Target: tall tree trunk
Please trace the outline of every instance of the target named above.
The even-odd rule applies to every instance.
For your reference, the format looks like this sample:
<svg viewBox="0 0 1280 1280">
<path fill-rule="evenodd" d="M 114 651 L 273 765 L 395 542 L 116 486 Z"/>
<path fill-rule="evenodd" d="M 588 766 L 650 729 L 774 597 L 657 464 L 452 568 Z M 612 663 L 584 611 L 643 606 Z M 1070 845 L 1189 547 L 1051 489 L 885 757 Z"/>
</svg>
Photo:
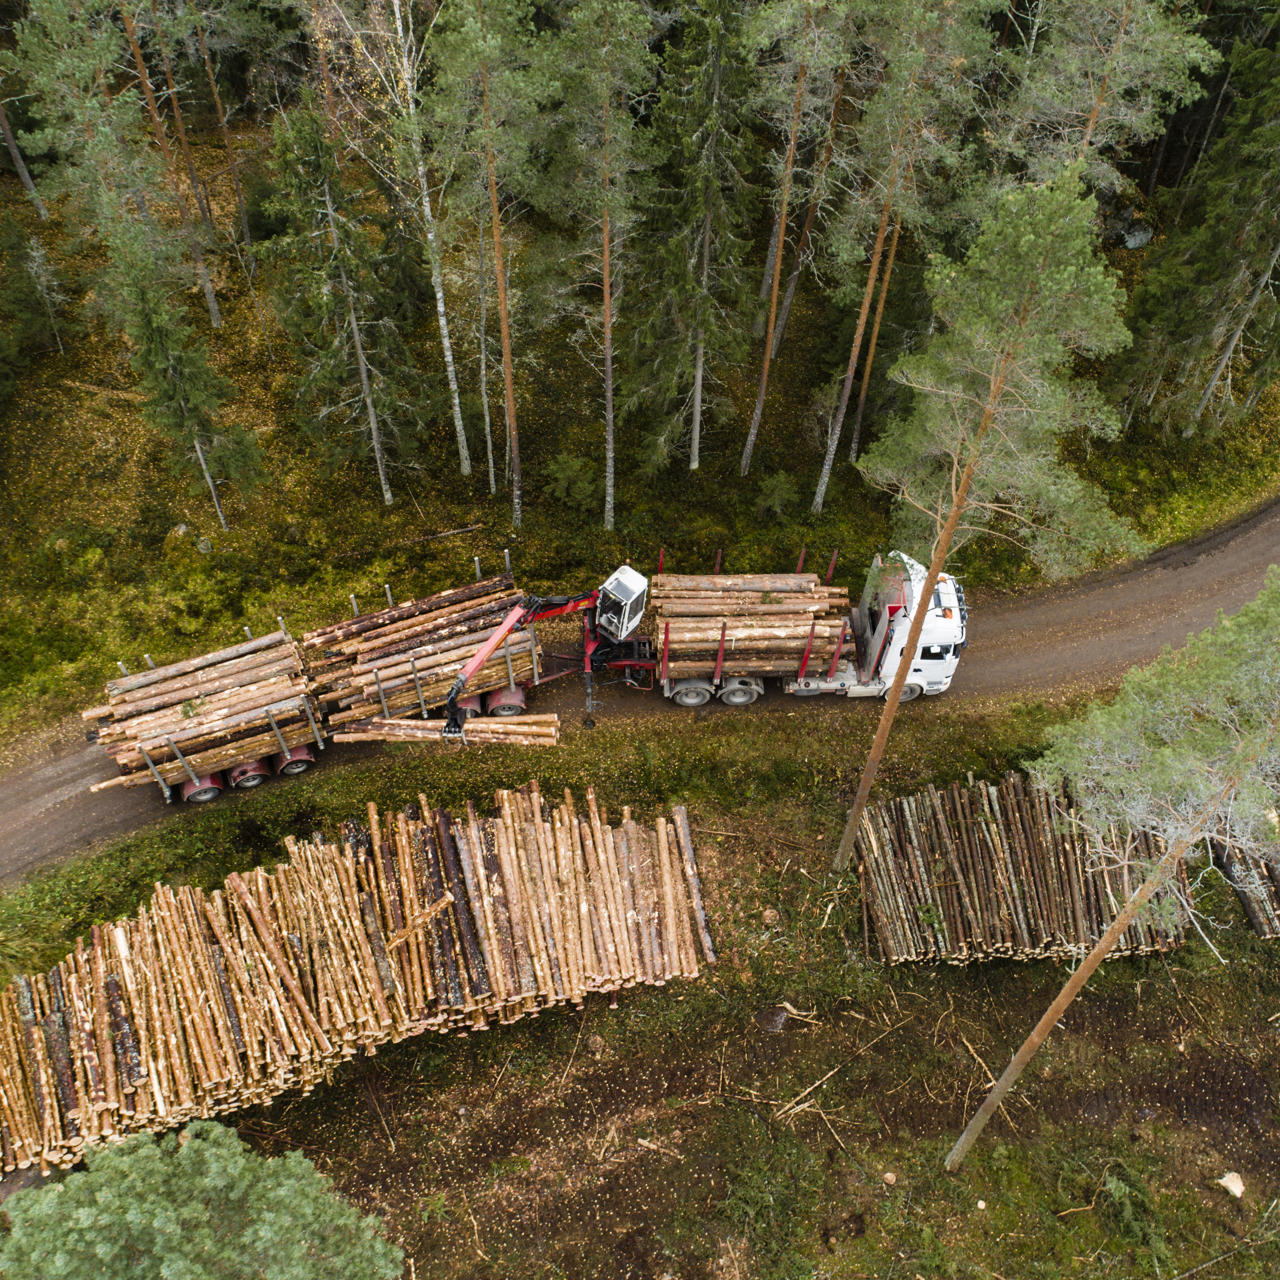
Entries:
<svg viewBox="0 0 1280 1280">
<path fill-rule="evenodd" d="M 1227 71 L 1210 114 L 1209 120 L 1188 179 L 1188 183 L 1180 202 L 1177 217 L 1181 217 L 1198 168 L 1213 135 L 1231 75 L 1231 68 L 1229 64 Z M 1182 187 L 1183 176 L 1193 149 L 1189 144 L 1184 153 L 1183 161 L 1174 184 L 1177 187 Z"/>
<path fill-rule="evenodd" d="M 141 88 L 179 213 L 180 220 L 189 245 L 210 316 L 212 328 L 221 328 L 221 315 L 198 236 L 192 223 L 190 209 L 176 176 L 174 161 L 159 111 L 153 87 L 148 74 L 138 40 L 135 26 L 127 9 L 121 6 L 120 13 L 130 45 Z"/>
<path fill-rule="evenodd" d="M 1197 422 L 1207 407 L 1214 390 L 1228 364 L 1244 330 L 1254 314 L 1261 297 L 1280 258 L 1280 244 L 1278 244 L 1249 298 L 1243 315 L 1214 369 L 1195 411 L 1194 417 Z"/>
<path fill-rule="evenodd" d="M 872 298 L 879 273 L 879 268 L 891 207 L 891 200 L 886 196 L 868 271 L 868 280 L 865 288 L 840 397 L 829 427 L 826 453 L 810 512 L 816 515 L 822 511 L 844 420 L 851 394 L 854 374 L 860 352 Z"/>
<path fill-rule="evenodd" d="M 800 276 L 809 256 L 809 245 L 818 207 L 817 195 L 834 151 L 834 139 L 848 68 L 841 68 L 837 78 L 827 140 L 813 177 L 811 195 L 802 229 L 796 247 L 794 265 L 787 282 L 777 321 L 773 346 L 773 357 L 777 357 L 785 331 Z"/>
<path fill-rule="evenodd" d="M 252 240 L 245 202 L 238 172 L 238 162 L 226 118 L 204 32 L 202 23 L 197 20 L 195 26 L 196 35 L 219 124 L 222 140 L 227 153 L 244 243 L 251 244 Z"/>
<path fill-rule="evenodd" d="M 391 505 L 394 501 L 387 475 L 380 426 L 372 393 L 368 366 L 364 351 L 358 316 L 356 311 L 354 297 L 344 270 L 337 258 L 341 251 L 328 180 L 324 185 L 324 196 L 331 243 L 334 250 L 340 285 L 347 302 L 348 322 L 351 328 L 361 387 L 380 486 L 385 505 Z"/>
<path fill-rule="evenodd" d="M 1002 1101 L 1100 963 L 1113 949 L 1140 910 L 1169 879 L 1179 863 L 1198 840 L 1207 834 L 1212 815 L 1208 804 L 1189 833 L 1175 842 L 1158 861 L 1149 875 L 1120 910 L 1110 926 L 1063 987 L 1025 1040 L 945 1158 L 944 1168 L 954 1173 Z M 1239 781 L 1233 778 L 1219 794 L 1220 801 L 1225 801 Z"/>
<path fill-rule="evenodd" d="M 485 264 L 483 228 L 482 227 L 479 242 L 480 265 L 478 283 L 480 307 L 479 336 L 479 380 L 483 417 L 489 488 L 491 496 L 496 494 L 496 481 L 490 410 L 487 391 L 487 290 Z"/>
<path fill-rule="evenodd" d="M 785 238 L 787 209 L 803 102 L 803 95 L 808 63 L 802 62 L 799 67 L 788 148 L 784 162 L 783 186 L 780 204 L 776 252 L 774 256 L 770 301 L 761 374 L 753 416 L 740 464 L 740 475 L 744 477 L 748 474 L 762 416 L 767 388 L 777 310 L 782 258 L 782 245 Z"/>
<path fill-rule="evenodd" d="M 758 340 L 763 337 L 766 320 L 763 304 L 768 297 L 775 270 L 775 266 L 780 250 L 780 242 L 783 232 L 782 206 L 778 206 L 769 242 L 761 283 L 759 288 L 757 301 L 760 307 L 753 323 L 753 339 Z"/>
<path fill-rule="evenodd" d="M 319 6 L 319 0 L 312 0 L 313 37 L 320 65 L 323 94 L 326 107 L 326 113 L 331 130 L 336 130 L 338 120 L 336 102 L 324 38 L 322 33 Z"/>
<path fill-rule="evenodd" d="M 405 24 L 400 0 L 392 0 L 405 111 L 413 127 L 412 132 L 415 170 L 421 198 L 423 223 L 427 242 L 438 325 L 450 396 L 460 463 L 460 472 L 464 477 L 472 475 L 472 466 L 462 414 L 456 369 L 445 302 L 442 264 L 436 232 L 437 225 L 430 196 L 429 175 L 416 134 L 417 116 L 417 88 L 409 52 L 410 37 Z"/>
<path fill-rule="evenodd" d="M 603 335 L 605 413 L 605 481 L 603 521 L 605 530 L 614 530 L 615 439 L 612 328 L 611 238 L 609 204 L 611 181 L 609 151 L 609 106 L 606 102 L 603 136 L 603 167 L 604 199 L 602 214 L 602 257 Z"/>
<path fill-rule="evenodd" d="M 17 144 L 2 102 L 0 102 L 0 132 L 2 132 L 9 155 L 22 184 L 37 211 L 39 218 L 43 221 L 49 219 L 49 213 L 37 191 Z"/>
<path fill-rule="evenodd" d="M 157 37 L 157 46 L 160 56 L 180 149 L 183 157 L 191 192 L 207 229 L 212 237 L 215 233 L 212 216 L 204 195 L 194 163 L 178 95 L 170 57 L 164 44 Z M 155 8 L 153 4 L 152 13 L 155 17 Z"/>
<path fill-rule="evenodd" d="M 209 471 L 199 435 L 194 436 L 194 445 L 197 458 L 204 478 L 209 490 L 222 529 L 226 531 L 228 527 L 220 502 L 215 483 Z"/>
<path fill-rule="evenodd" d="M 492 130 L 487 69 L 482 65 L 481 72 L 483 121 L 486 133 L 485 145 L 490 201 L 490 213 L 494 248 L 499 310 L 500 333 L 503 359 L 504 397 L 512 481 L 513 527 L 518 530 L 522 523 L 522 497 L 518 431 L 514 394 L 513 368 L 496 175 L 496 159 L 490 139 Z"/>
<path fill-rule="evenodd" d="M 871 374 L 886 300 L 889 289 L 901 227 L 901 217 L 895 219 L 871 332 L 857 406 L 851 431 L 850 462 L 856 463 L 860 442 L 861 431 Z"/>
<path fill-rule="evenodd" d="M 858 826 L 887 745 L 888 737 L 900 703 L 901 695 L 917 653 L 926 615 L 958 526 L 967 504 L 967 495 L 981 457 L 981 445 L 992 423 L 1013 363 L 1012 356 L 1006 352 L 992 376 L 982 414 L 970 445 L 968 461 L 955 491 L 951 509 L 940 533 L 913 614 L 904 649 L 875 734 L 833 864 L 833 871 L 844 871 L 848 867 Z"/>
<path fill-rule="evenodd" d="M 690 457 L 690 471 L 698 470 L 700 463 L 700 444 L 703 408 L 703 388 L 705 364 L 705 332 L 700 322 L 695 333 L 695 353 L 692 404 L 692 423 Z M 709 206 L 704 213 L 702 240 L 700 283 L 701 292 L 704 300 L 708 289 L 712 232 L 711 210 Z"/>
</svg>

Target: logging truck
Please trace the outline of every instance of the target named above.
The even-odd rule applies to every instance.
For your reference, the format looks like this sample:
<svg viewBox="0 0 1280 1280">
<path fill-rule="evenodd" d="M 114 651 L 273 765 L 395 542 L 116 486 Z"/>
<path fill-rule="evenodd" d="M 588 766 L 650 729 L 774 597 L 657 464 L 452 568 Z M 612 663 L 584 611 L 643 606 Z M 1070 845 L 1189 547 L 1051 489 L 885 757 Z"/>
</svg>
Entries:
<svg viewBox="0 0 1280 1280">
<path fill-rule="evenodd" d="M 108 702 L 83 713 L 121 773 L 92 789 L 157 783 L 168 800 L 210 801 L 227 788 L 248 789 L 272 775 L 305 772 L 329 741 L 465 739 L 470 716 L 511 718 L 478 722 L 471 740 L 532 745 L 559 739 L 554 716 L 524 716 L 527 689 L 575 672 L 584 676 L 588 717 L 596 708 L 594 678 L 608 672 L 635 689 L 659 690 L 679 707 L 700 707 L 715 698 L 728 705 L 749 705 L 773 679 L 789 695 L 883 696 L 893 682 L 916 611 L 927 610 L 902 698 L 941 694 L 949 687 L 966 641 L 967 611 L 960 583 L 944 574 L 928 601 L 921 601 L 925 569 L 897 551 L 882 562 L 878 556 L 856 609 L 844 588 L 833 587 L 834 556 L 825 578 L 800 572 L 776 575 L 664 574 L 661 555 L 653 580 L 624 564 L 595 590 L 577 596 L 529 597 L 517 592 L 511 572 L 463 586 L 403 603 L 360 614 L 309 633 L 296 642 L 286 628 L 201 657 L 122 676 L 108 684 Z M 540 622 L 570 614 L 582 615 L 582 646 L 569 655 L 545 653 L 536 631 Z M 651 634 L 639 634 L 651 604 Z"/>
</svg>

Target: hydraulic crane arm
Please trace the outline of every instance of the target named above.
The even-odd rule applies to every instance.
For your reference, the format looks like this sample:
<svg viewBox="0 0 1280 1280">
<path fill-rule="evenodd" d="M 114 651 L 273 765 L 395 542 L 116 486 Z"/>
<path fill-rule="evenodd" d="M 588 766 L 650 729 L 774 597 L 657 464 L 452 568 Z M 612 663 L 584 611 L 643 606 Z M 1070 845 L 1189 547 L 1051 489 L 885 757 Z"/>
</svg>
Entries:
<svg viewBox="0 0 1280 1280">
<path fill-rule="evenodd" d="M 533 622 L 574 612 L 595 606 L 600 593 L 596 590 L 574 597 L 530 598 L 512 609 L 472 658 L 462 667 L 447 697 L 444 736 L 448 738 L 462 737 L 462 720 L 456 704 L 469 681 L 488 661 L 514 631 Z"/>
</svg>

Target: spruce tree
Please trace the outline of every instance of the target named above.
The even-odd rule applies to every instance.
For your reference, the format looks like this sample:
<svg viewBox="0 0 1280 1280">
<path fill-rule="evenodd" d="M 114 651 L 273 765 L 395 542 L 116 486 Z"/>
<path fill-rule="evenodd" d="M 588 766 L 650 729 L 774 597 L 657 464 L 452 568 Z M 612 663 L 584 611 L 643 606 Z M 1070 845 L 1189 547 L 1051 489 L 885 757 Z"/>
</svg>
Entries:
<svg viewBox="0 0 1280 1280">
<path fill-rule="evenodd" d="M 742 30 L 741 7 L 732 0 L 706 0 L 687 9 L 679 36 L 668 43 L 663 62 L 662 86 L 651 127 L 657 184 L 640 234 L 644 262 L 633 291 L 639 295 L 633 307 L 636 348 L 630 400 L 645 404 L 661 424 L 646 443 L 646 469 L 661 467 L 688 437 L 689 470 L 699 469 L 704 417 L 711 398 L 707 389 L 720 383 L 723 373 L 746 355 L 748 292 L 743 267 L 749 246 L 746 236 L 757 203 L 748 176 L 755 162 L 755 149 L 747 118 L 751 73 Z"/>
</svg>

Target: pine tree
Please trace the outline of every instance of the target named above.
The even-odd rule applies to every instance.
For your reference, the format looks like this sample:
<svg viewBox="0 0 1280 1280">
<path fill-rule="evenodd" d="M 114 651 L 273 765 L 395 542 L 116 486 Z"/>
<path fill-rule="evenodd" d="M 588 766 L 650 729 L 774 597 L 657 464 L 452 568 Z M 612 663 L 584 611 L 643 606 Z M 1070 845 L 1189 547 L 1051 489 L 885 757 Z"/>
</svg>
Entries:
<svg viewBox="0 0 1280 1280">
<path fill-rule="evenodd" d="M 689 433 L 689 470 L 698 470 L 708 387 L 717 384 L 723 371 L 745 356 L 747 293 L 743 269 L 755 200 L 747 176 L 754 162 L 754 145 L 746 118 L 751 79 L 738 4 L 731 0 L 705 0 L 687 10 L 680 37 L 666 45 L 661 90 L 652 126 L 658 184 L 640 235 L 645 261 L 635 287 L 636 370 L 630 400 L 650 404 L 663 425 L 648 442 L 649 464 L 661 467 Z"/>
<path fill-rule="evenodd" d="M 13 1229 L 0 1240 L 0 1274 L 55 1280 L 137 1280 L 141 1277 L 198 1277 L 211 1280 L 398 1280 L 404 1255 L 381 1236 L 376 1218 L 361 1218 L 298 1151 L 268 1160 L 251 1152 L 232 1129 L 204 1120 L 157 1140 L 145 1135 L 86 1152 L 86 1168 L 50 1185 L 20 1190 L 5 1205 Z"/>
<path fill-rule="evenodd" d="M 1043 0 L 1037 5 L 1024 49 L 1008 61 L 1008 73 L 1018 82 L 998 128 L 1003 144 L 1034 179 L 1045 179 L 1076 159 L 1084 162 L 1086 181 L 1096 189 L 1122 190 L 1130 185 L 1117 168 L 1128 148 L 1156 137 L 1167 114 L 1203 92 L 1194 73 L 1211 70 L 1217 59 L 1210 45 L 1193 31 L 1200 15 L 1165 0 L 1120 0 L 1102 5 L 1093 0 Z"/>
<path fill-rule="evenodd" d="M 945 1159 L 946 1169 L 954 1171 L 1068 1006 L 1154 893 L 1172 881 L 1179 865 L 1203 851 L 1208 840 L 1222 841 L 1280 868 L 1280 827 L 1277 823 L 1276 796 L 1280 784 L 1280 570 L 1273 566 L 1258 598 L 1193 639 L 1182 650 L 1166 650 L 1151 666 L 1129 673 L 1115 702 L 1093 707 L 1083 718 L 1052 731 L 1050 749 L 1033 770 L 1048 788 L 1069 783 L 1080 821 L 1093 832 L 1149 833 L 1162 839 L 1166 851 L 1154 864 L 1132 870 L 1141 883 L 1024 1042 Z"/>
<path fill-rule="evenodd" d="M 612 531 L 615 521 L 615 384 L 613 335 L 623 256 L 636 213 L 636 180 L 641 161 L 635 112 L 652 87 L 655 67 L 647 46 L 652 24 L 644 11 L 629 0 L 579 0 L 564 11 L 565 26 L 552 55 L 560 78 L 560 110 L 567 127 L 561 132 L 573 146 L 575 177 L 572 203 L 588 225 L 598 228 L 598 266 L 601 296 L 599 331 L 604 410 L 604 472 L 603 527 Z"/>
<path fill-rule="evenodd" d="M 921 351 L 899 359 L 892 376 L 912 392 L 913 412 L 905 421 L 893 424 L 864 456 L 860 469 L 869 482 L 895 495 L 900 545 L 930 547 L 930 561 L 919 599 L 929 602 L 950 552 L 967 538 L 992 528 L 1023 543 L 1048 574 L 1062 573 L 1106 549 L 1134 547 L 1135 539 L 1108 509 L 1101 495 L 1061 462 L 1060 441 L 1069 430 L 1114 434 L 1118 427 L 1095 389 L 1067 371 L 1073 356 L 1105 356 L 1129 340 L 1119 315 L 1121 296 L 1117 283 L 1093 254 L 1093 200 L 1081 195 L 1078 165 L 1050 184 L 1009 191 L 1002 196 L 962 263 L 934 258 L 927 281 L 940 330 Z M 836 866 L 847 866 L 854 833 L 870 792 L 918 645 L 927 609 L 917 607 L 843 836 Z"/>
<path fill-rule="evenodd" d="M 850 264 L 865 252 L 868 263 L 852 343 L 836 407 L 828 428 L 826 450 L 810 511 L 817 515 L 823 508 L 859 363 L 864 367 L 849 460 L 856 461 L 871 366 L 901 230 L 904 224 L 924 242 L 932 238 L 942 201 L 937 190 L 960 165 L 964 131 L 972 117 L 994 53 L 989 21 L 995 0 L 972 0 L 928 6 L 923 12 L 910 0 L 894 0 L 881 6 L 869 35 L 884 63 L 884 72 L 858 126 L 858 152 L 851 163 L 860 180 L 848 184 L 853 194 L 844 215 L 832 223 L 828 251 L 839 264 Z M 882 293 L 865 358 L 863 347 L 877 286 Z M 863 248 L 869 226 L 875 227 L 869 252 Z"/>
</svg>

